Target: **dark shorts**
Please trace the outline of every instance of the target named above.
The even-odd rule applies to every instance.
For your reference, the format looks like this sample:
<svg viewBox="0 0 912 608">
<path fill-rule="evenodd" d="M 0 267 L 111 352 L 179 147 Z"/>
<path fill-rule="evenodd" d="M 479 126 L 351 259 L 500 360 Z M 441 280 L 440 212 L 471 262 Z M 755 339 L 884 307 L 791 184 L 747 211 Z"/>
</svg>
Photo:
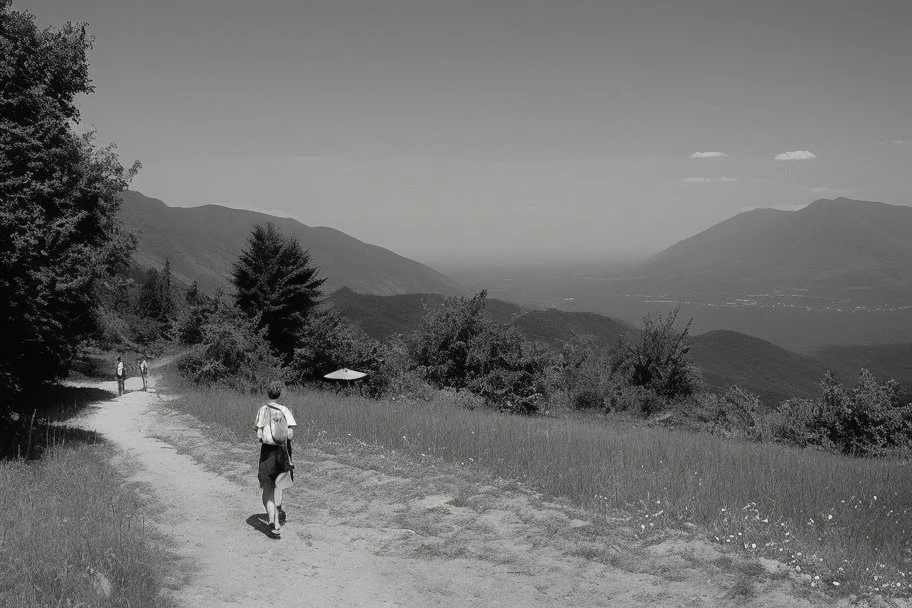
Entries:
<svg viewBox="0 0 912 608">
<path fill-rule="evenodd" d="M 261 488 L 268 483 L 274 483 L 277 476 L 281 473 L 290 469 L 288 460 L 291 454 L 291 446 L 289 442 L 287 456 L 285 449 L 281 446 L 265 444 L 261 444 L 261 448 L 258 471 L 258 478 Z"/>
</svg>

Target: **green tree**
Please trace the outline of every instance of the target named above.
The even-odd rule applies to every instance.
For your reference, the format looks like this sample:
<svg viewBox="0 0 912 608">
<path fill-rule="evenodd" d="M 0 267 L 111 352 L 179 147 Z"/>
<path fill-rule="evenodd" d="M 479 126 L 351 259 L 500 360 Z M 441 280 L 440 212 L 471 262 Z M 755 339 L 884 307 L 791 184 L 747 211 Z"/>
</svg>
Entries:
<svg viewBox="0 0 912 608">
<path fill-rule="evenodd" d="M 311 315 L 303 332 L 299 347 L 295 349 L 294 357 L 289 367 L 294 380 L 298 382 L 320 382 L 325 374 L 341 368 L 348 368 L 368 373 L 368 377 L 360 381 L 372 396 L 380 396 L 392 381 L 391 370 L 387 368 L 387 349 L 379 342 L 369 337 L 356 325 L 344 319 L 333 311 Z"/>
<path fill-rule="evenodd" d="M 612 365 L 612 371 L 623 375 L 632 385 L 648 389 L 663 399 L 674 400 L 691 395 L 700 384 L 700 372 L 688 358 L 690 320 L 681 331 L 675 327 L 679 311 L 677 308 L 665 316 L 648 315 L 644 318 L 642 330 L 636 338 L 622 336 L 615 353 Z M 644 413 L 649 415 L 656 405 L 649 399 L 649 406 Z"/>
<path fill-rule="evenodd" d="M 545 371 L 548 363 L 544 353 L 523 339 L 516 327 L 495 322 L 484 315 L 487 292 L 482 291 L 470 299 L 450 298 L 441 307 L 426 314 L 408 342 L 409 352 L 415 366 L 429 383 L 439 388 L 466 389 L 484 398 L 486 402 L 502 409 L 520 413 L 531 413 L 537 410 L 539 400 L 547 394 Z"/>
<path fill-rule="evenodd" d="M 459 389 L 466 388 L 469 378 L 469 359 L 470 345 L 485 329 L 486 321 L 484 314 L 487 292 L 482 290 L 471 299 L 459 298 L 448 298 L 442 307 L 429 311 L 424 315 L 417 328 L 410 337 L 408 345 L 411 358 L 429 383 L 435 386 Z"/>
<path fill-rule="evenodd" d="M 135 240 L 121 228 L 117 215 L 121 202 L 119 197 L 136 168 L 125 170 L 111 147 L 96 148 L 91 135 L 76 136 L 72 127 L 79 119 L 75 97 L 92 92 L 86 55 L 91 43 L 85 25 L 66 24 L 58 29 L 40 28 L 30 13 L 12 10 L 10 0 L 0 0 L 0 294 L 0 335 L 4 336 L 0 359 L 0 389 L 15 390 L 34 382 L 49 381 L 65 376 L 79 342 L 93 331 L 100 280 L 127 266 Z"/>
<path fill-rule="evenodd" d="M 149 269 L 146 279 L 141 289 L 138 300 L 138 312 L 142 315 L 165 324 L 169 323 L 175 319 L 176 308 L 169 260 L 166 260 L 163 270 Z"/>
<path fill-rule="evenodd" d="M 252 320 L 230 303 L 216 299 L 212 311 L 201 328 L 201 340 L 193 351 L 182 359 L 178 365 L 179 371 L 192 382 L 203 385 L 220 384 L 243 390 L 260 391 L 271 382 L 280 379 L 279 362 L 272 352 L 263 329 L 258 329 Z"/>
<path fill-rule="evenodd" d="M 302 248 L 294 236 L 286 236 L 279 232 L 273 224 L 269 223 L 264 226 L 256 226 L 248 240 L 247 246 L 233 266 L 232 279 L 236 289 L 236 303 L 239 309 L 253 319 L 257 319 L 258 326 L 265 329 L 267 339 L 286 364 L 290 361 L 308 317 L 321 299 L 321 287 L 325 279 L 318 276 L 318 269 L 312 265 L 309 253 Z"/>
</svg>

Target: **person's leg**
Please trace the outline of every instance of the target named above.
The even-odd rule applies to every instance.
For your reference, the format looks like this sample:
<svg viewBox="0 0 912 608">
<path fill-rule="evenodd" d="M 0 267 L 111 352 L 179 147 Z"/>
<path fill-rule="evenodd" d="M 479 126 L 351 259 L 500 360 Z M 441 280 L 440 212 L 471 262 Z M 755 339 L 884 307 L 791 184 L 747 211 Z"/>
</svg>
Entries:
<svg viewBox="0 0 912 608">
<path fill-rule="evenodd" d="M 143 391 L 147 391 L 146 376 L 144 373 L 142 377 L 143 387 Z"/>
<path fill-rule="evenodd" d="M 263 485 L 262 500 L 267 513 L 267 523 L 271 528 L 277 520 L 276 519 L 275 487 L 273 483 L 268 483 Z"/>
<path fill-rule="evenodd" d="M 274 503 L 276 511 L 276 522 L 280 524 L 284 523 L 283 518 L 284 512 L 282 508 L 282 504 L 283 490 L 280 488 L 274 488 Z"/>
</svg>

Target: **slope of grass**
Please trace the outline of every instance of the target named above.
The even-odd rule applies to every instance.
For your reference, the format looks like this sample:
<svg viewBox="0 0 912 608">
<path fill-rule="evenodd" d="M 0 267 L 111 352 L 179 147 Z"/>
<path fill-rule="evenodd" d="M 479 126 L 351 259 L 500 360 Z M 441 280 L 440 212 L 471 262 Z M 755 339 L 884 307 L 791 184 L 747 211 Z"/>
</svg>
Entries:
<svg viewBox="0 0 912 608">
<path fill-rule="evenodd" d="M 359 441 L 426 457 L 437 457 L 461 465 L 482 467 L 500 476 L 519 479 L 550 496 L 564 497 L 581 506 L 606 513 L 626 513 L 644 537 L 665 526 L 697 525 L 709 538 L 748 553 L 778 559 L 809 579 L 807 584 L 841 592 L 909 594 L 912 587 L 912 473 L 906 463 L 860 460 L 766 444 L 739 443 L 710 436 L 626 424 L 516 416 L 461 407 L 459 394 L 439 393 L 432 402 L 373 401 L 316 391 L 302 391 L 282 400 L 293 410 L 300 425 L 296 441 Z M 260 398 L 212 389 L 193 393 L 171 403 L 205 421 L 223 426 L 245 440 L 249 440 L 251 421 Z"/>
<path fill-rule="evenodd" d="M 51 449 L 40 461 L 0 461 L 0 597 L 0 606 L 27 608 L 54 606 L 166 607 L 173 604 L 160 596 L 169 560 L 145 520 L 145 511 L 134 492 L 124 485 L 122 476 L 109 462 L 110 453 L 104 444 Z"/>
</svg>

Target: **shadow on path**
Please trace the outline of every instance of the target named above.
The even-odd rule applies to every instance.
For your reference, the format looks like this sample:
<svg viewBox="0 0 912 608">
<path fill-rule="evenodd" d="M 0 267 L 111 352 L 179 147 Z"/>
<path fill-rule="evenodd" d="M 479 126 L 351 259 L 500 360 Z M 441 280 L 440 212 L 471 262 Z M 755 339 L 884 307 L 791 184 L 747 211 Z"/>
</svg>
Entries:
<svg viewBox="0 0 912 608">
<path fill-rule="evenodd" d="M 101 439 L 93 432 L 57 424 L 81 413 L 92 404 L 117 397 L 113 392 L 93 387 L 79 387 L 55 385 L 39 388 L 17 395 L 13 402 L 0 409 L 0 460 L 19 459 L 35 460 L 41 457 L 49 447 L 74 443 L 96 443 Z"/>
<path fill-rule="evenodd" d="M 269 538 L 276 538 L 273 534 L 269 525 L 265 522 L 265 513 L 257 513 L 250 516 L 246 519 L 246 523 Z"/>
</svg>

